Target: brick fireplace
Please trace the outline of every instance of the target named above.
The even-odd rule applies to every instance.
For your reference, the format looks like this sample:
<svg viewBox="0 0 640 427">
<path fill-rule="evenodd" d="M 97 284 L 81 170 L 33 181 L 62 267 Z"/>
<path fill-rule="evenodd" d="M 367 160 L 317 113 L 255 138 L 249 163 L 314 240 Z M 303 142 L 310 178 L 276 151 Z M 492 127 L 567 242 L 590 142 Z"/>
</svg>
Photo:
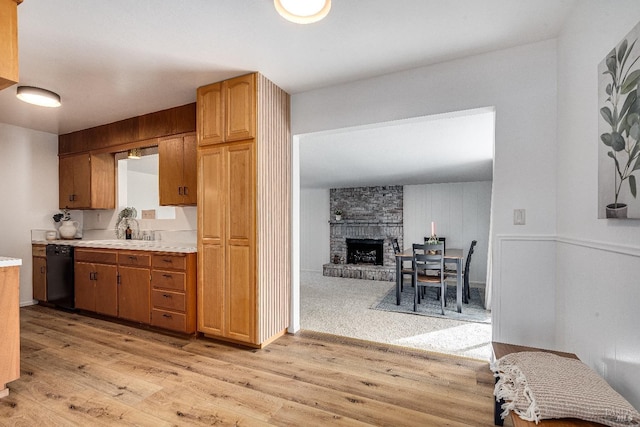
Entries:
<svg viewBox="0 0 640 427">
<path fill-rule="evenodd" d="M 327 276 L 389 281 L 395 280 L 395 258 L 391 241 L 394 237 L 398 239 L 401 247 L 403 238 L 403 186 L 377 186 L 334 189 L 330 189 L 330 263 L 323 266 L 323 274 Z M 334 212 L 339 209 L 343 212 L 340 220 L 335 219 Z"/>
</svg>

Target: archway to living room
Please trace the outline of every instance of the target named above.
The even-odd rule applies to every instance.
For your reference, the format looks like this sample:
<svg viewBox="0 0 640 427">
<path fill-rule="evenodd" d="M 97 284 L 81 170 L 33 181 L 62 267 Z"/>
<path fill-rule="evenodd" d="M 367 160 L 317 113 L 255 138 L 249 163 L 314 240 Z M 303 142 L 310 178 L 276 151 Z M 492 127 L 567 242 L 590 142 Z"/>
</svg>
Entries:
<svg viewBox="0 0 640 427">
<path fill-rule="evenodd" d="M 493 107 L 294 136 L 293 159 L 293 251 L 292 330 L 306 329 L 363 339 L 479 358 L 488 358 L 491 333 L 491 314 L 483 308 L 491 290 L 486 290 L 490 231 L 495 113 Z M 435 222 L 438 235 L 446 237 L 447 248 L 461 248 L 466 259 L 471 240 L 476 240 L 470 271 L 471 298 L 469 304 L 462 304 L 462 316 L 455 312 L 455 276 L 449 282 L 446 317 L 432 316 L 428 308 L 419 307 L 418 316 L 413 311 L 410 283 L 402 294 L 400 308 L 395 305 L 394 259 L 390 239 L 396 236 L 403 247 L 419 242 L 428 234 L 431 221 Z M 383 266 L 373 268 L 348 265 L 342 241 L 336 245 L 336 240 L 355 236 L 380 238 L 385 259 Z M 335 209 L 345 210 L 343 218 L 335 220 Z M 399 208 L 388 204 L 399 198 Z M 370 188 L 375 194 L 366 194 Z"/>
</svg>

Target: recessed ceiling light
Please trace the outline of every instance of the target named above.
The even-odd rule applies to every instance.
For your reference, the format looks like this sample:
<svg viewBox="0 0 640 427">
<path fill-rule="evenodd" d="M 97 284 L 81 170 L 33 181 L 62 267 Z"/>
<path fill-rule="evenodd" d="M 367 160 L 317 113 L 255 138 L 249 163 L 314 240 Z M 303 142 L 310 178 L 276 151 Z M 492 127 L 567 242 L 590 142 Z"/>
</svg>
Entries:
<svg viewBox="0 0 640 427">
<path fill-rule="evenodd" d="M 316 22 L 324 18 L 329 13 L 331 6 L 331 0 L 274 0 L 274 5 L 279 14 L 286 19 L 294 23 L 305 24 Z"/>
<path fill-rule="evenodd" d="M 18 86 L 16 97 L 23 101 L 32 104 L 47 107 L 61 107 L 61 99 L 59 95 L 53 92 L 41 88 L 26 86 Z"/>
</svg>

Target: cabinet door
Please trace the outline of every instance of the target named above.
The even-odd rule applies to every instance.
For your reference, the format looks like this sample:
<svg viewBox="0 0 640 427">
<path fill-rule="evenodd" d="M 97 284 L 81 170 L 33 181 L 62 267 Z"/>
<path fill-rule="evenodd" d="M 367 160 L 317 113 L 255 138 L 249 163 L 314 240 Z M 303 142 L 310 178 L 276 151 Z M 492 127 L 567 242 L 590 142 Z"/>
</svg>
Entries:
<svg viewBox="0 0 640 427">
<path fill-rule="evenodd" d="M 172 205 L 181 205 L 183 196 L 183 137 L 174 137 L 161 139 L 158 144 L 159 162 L 159 203 L 161 206 Z"/>
<path fill-rule="evenodd" d="M 3 59 L 0 62 L 0 90 L 4 89 L 18 82 L 19 78 L 18 39 L 18 25 L 17 2 L 13 0 L 2 0 L 0 3 L 0 15 L 1 19 L 0 32 L 0 57 Z"/>
<path fill-rule="evenodd" d="M 73 165 L 73 203 L 69 206 L 76 209 L 83 208 L 91 208 L 91 159 L 89 154 L 82 154 L 80 155 L 71 157 Z"/>
<path fill-rule="evenodd" d="M 33 257 L 32 271 L 33 285 L 33 299 L 40 301 L 46 301 L 47 290 L 46 289 L 46 258 L 40 257 Z"/>
<path fill-rule="evenodd" d="M 198 322 L 198 330 L 204 333 L 223 336 L 225 270 L 223 241 L 225 229 L 224 225 L 226 201 L 225 196 L 225 150 L 221 147 L 213 147 L 199 151 L 198 177 L 198 227 L 199 231 L 198 266 L 197 316 Z"/>
<path fill-rule="evenodd" d="M 224 139 L 226 142 L 237 141 L 254 138 L 255 134 L 256 112 L 257 108 L 256 99 L 256 73 L 227 80 L 223 82 L 224 93 L 223 100 L 225 108 Z"/>
<path fill-rule="evenodd" d="M 95 298 L 95 312 L 116 317 L 118 314 L 118 296 L 117 267 L 114 265 L 104 265 L 96 264 L 94 266 Z"/>
<path fill-rule="evenodd" d="M 195 134 L 185 135 L 183 139 L 183 184 L 184 188 L 183 193 L 183 200 L 182 204 L 187 205 L 196 205 L 197 201 L 197 143 Z"/>
<path fill-rule="evenodd" d="M 119 317 L 129 320 L 150 324 L 150 270 L 146 268 L 126 267 L 121 266 L 119 270 L 120 280 L 118 299 Z"/>
<path fill-rule="evenodd" d="M 254 143 L 229 146 L 227 154 L 227 182 L 228 206 L 227 237 L 225 250 L 226 258 L 226 305 L 225 309 L 226 331 L 227 336 L 234 339 L 249 342 L 254 342 L 256 334 L 256 293 L 255 270 L 255 225 L 256 181 Z"/>
<path fill-rule="evenodd" d="M 95 295 L 95 282 L 93 278 L 94 269 L 93 264 L 82 262 L 75 262 L 74 269 L 74 281 L 75 303 L 75 308 L 96 312 Z"/>
<path fill-rule="evenodd" d="M 73 198 L 74 191 L 73 187 L 74 181 L 74 157 L 61 157 L 59 160 L 59 208 L 63 209 L 67 207 L 72 207 L 73 203 L 74 203 Z"/>
<path fill-rule="evenodd" d="M 222 143 L 224 138 L 223 121 L 223 100 L 222 83 L 216 83 L 197 88 L 197 125 L 196 123 L 198 145 L 202 146 L 212 144 Z"/>
</svg>

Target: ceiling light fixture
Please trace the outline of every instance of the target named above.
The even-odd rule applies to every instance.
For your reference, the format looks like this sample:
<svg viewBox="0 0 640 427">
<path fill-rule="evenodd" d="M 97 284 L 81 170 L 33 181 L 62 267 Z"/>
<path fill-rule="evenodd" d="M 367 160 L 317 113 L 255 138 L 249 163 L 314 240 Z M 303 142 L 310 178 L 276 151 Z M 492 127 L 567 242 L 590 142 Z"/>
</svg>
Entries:
<svg viewBox="0 0 640 427">
<path fill-rule="evenodd" d="M 18 99 L 31 104 L 47 107 L 61 107 L 61 99 L 59 95 L 53 92 L 40 88 L 28 86 L 18 86 L 16 95 Z"/>
<path fill-rule="evenodd" d="M 141 157 L 141 149 L 139 148 L 133 148 L 128 151 L 128 159 L 140 159 Z"/>
<path fill-rule="evenodd" d="M 302 24 L 307 24 L 316 22 L 327 16 L 331 8 L 331 0 L 274 0 L 274 5 L 279 14 L 286 19 L 292 22 Z"/>
</svg>

